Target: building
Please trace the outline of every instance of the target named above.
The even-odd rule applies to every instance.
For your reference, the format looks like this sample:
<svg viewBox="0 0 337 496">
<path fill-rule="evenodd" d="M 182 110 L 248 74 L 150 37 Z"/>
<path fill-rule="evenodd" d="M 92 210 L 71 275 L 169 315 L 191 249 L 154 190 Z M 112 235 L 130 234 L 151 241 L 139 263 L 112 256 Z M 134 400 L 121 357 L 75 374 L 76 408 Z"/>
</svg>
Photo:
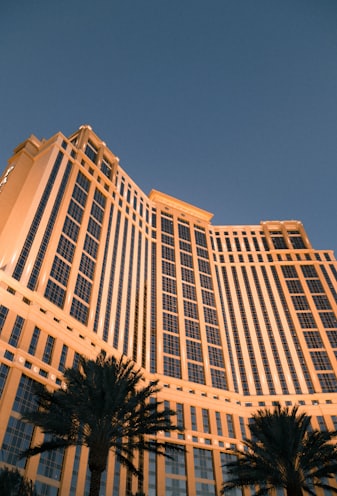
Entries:
<svg viewBox="0 0 337 496">
<path fill-rule="evenodd" d="M 30 407 L 34 380 L 56 388 L 62 385 L 62 371 L 77 362 L 80 353 L 94 358 L 102 348 L 109 353 L 126 354 L 145 370 L 146 378 L 159 378 L 163 388 L 159 396 L 173 407 L 186 428 L 184 434 L 172 433 L 171 440 L 187 447 L 186 454 L 173 461 L 144 455 L 144 493 L 149 496 L 218 496 L 224 476 L 222 465 L 226 459 L 225 447 L 239 445 L 246 434 L 250 415 L 261 407 L 270 407 L 277 402 L 288 405 L 300 404 L 312 417 L 313 427 L 337 429 L 337 325 L 336 312 L 337 290 L 337 265 L 332 251 L 316 251 L 311 245 L 302 224 L 297 221 L 265 221 L 259 225 L 213 226 L 211 213 L 157 191 L 145 195 L 120 166 L 118 159 L 88 126 L 83 126 L 69 138 L 60 133 L 42 142 L 33 135 L 15 149 L 0 184 L 0 465 L 16 465 L 36 482 L 40 495 L 80 496 L 88 486 L 86 449 L 69 449 L 65 454 L 53 453 L 18 461 L 17 454 L 41 435 L 20 421 L 20 411 Z M 111 454 L 100 494 L 118 496 L 138 491 L 137 481 L 129 477 L 125 468 L 118 466 Z"/>
</svg>

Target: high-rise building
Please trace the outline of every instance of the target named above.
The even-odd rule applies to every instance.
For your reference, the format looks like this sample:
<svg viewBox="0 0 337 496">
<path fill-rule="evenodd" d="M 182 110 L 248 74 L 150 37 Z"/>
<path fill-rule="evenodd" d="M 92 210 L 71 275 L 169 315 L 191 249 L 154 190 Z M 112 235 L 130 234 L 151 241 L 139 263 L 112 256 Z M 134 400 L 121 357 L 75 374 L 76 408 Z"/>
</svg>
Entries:
<svg viewBox="0 0 337 496">
<path fill-rule="evenodd" d="M 332 251 L 314 250 L 300 221 L 265 221 L 258 225 L 214 226 L 211 213 L 157 191 L 146 195 L 119 165 L 118 159 L 88 126 L 83 126 L 69 138 L 60 133 L 45 141 L 32 136 L 16 148 L 0 183 L 0 465 L 15 465 L 36 482 L 40 495 L 82 496 L 88 487 L 87 449 L 71 448 L 65 453 L 50 453 L 19 461 L 18 454 L 43 435 L 20 420 L 20 413 L 31 406 L 34 380 L 53 388 L 62 386 L 62 372 L 77 362 L 80 353 L 92 358 L 103 348 L 108 354 L 127 355 L 143 368 L 147 379 L 159 378 L 162 387 L 159 398 L 177 412 L 178 421 L 184 424 L 185 432 L 160 437 L 187 447 L 173 461 L 144 453 L 144 493 L 148 496 L 218 496 L 225 475 L 226 447 L 240 446 L 246 435 L 251 414 L 261 407 L 271 408 L 278 402 L 287 405 L 299 404 L 302 410 L 312 416 L 312 427 L 337 429 L 337 325 L 336 312 L 337 290 L 337 265 Z M 101 495 L 123 496 L 139 489 L 136 481 L 111 455 L 102 483 Z"/>
</svg>

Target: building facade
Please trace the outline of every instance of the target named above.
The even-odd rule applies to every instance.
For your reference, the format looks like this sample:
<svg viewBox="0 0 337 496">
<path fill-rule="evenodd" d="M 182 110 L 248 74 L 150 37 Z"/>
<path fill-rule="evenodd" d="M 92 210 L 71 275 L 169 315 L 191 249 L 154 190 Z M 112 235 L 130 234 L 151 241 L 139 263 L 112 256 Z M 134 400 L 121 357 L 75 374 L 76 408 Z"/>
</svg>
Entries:
<svg viewBox="0 0 337 496">
<path fill-rule="evenodd" d="M 79 496 L 88 492 L 87 449 L 72 448 L 63 453 L 50 453 L 24 460 L 18 460 L 18 454 L 43 436 L 30 425 L 21 422 L 20 413 L 32 405 L 32 387 L 36 380 L 53 388 L 62 386 L 62 372 L 77 363 L 80 354 L 93 358 L 103 349 L 109 354 L 126 355 L 134 360 L 148 379 L 159 379 L 162 389 L 158 397 L 177 412 L 177 420 L 184 425 L 184 433 L 162 434 L 162 440 L 169 439 L 187 448 L 173 460 L 144 455 L 144 484 L 142 488 L 111 455 L 102 483 L 101 495 L 123 496 L 142 489 L 147 496 L 214 496 L 219 494 L 225 475 L 226 448 L 240 445 L 246 436 L 250 417 L 258 408 L 297 404 L 312 417 L 313 428 L 337 429 L 337 318 L 337 265 L 332 251 L 314 250 L 300 221 L 266 221 L 256 225 L 234 226 L 213 226 L 211 213 L 157 191 L 145 195 L 121 167 L 117 158 L 88 126 L 83 126 L 69 138 L 60 133 L 45 141 L 32 136 L 16 148 L 0 181 L 0 466 L 16 466 L 35 482 L 40 495 Z"/>
</svg>

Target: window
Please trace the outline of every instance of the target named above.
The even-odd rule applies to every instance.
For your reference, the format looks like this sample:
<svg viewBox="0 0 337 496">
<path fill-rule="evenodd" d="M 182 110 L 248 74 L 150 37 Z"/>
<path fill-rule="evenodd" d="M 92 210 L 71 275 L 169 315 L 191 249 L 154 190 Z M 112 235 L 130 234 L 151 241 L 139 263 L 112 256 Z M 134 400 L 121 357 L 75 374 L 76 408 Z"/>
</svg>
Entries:
<svg viewBox="0 0 337 496">
<path fill-rule="evenodd" d="M 188 366 L 188 377 L 191 382 L 193 382 L 201 384 L 205 384 L 205 382 L 203 366 L 189 361 Z"/>
<path fill-rule="evenodd" d="M 40 334 L 40 330 L 39 328 L 35 326 L 33 333 L 28 351 L 29 354 L 34 355 L 35 355 L 36 350 Z"/>
<path fill-rule="evenodd" d="M 0 334 L 2 330 L 8 313 L 9 309 L 6 307 L 2 305 L 0 307 Z"/>
<path fill-rule="evenodd" d="M 88 141 L 88 142 L 85 149 L 85 153 L 89 158 L 91 161 L 96 162 L 97 155 L 98 151 L 91 141 Z"/>
<path fill-rule="evenodd" d="M 52 336 L 48 335 L 44 351 L 42 359 L 42 361 L 48 364 L 52 363 L 51 362 L 52 354 L 55 341 L 55 340 Z"/>
<path fill-rule="evenodd" d="M 68 214 L 76 221 L 77 221 L 80 225 L 82 220 L 83 214 L 83 208 L 81 207 L 76 203 L 72 200 L 71 199 L 68 210 Z"/>
<path fill-rule="evenodd" d="M 164 355 L 163 359 L 164 365 L 164 374 L 170 376 L 170 377 L 181 378 L 181 369 L 180 360 L 169 356 Z"/>
<path fill-rule="evenodd" d="M 299 280 L 287 280 L 286 283 L 290 294 L 298 293 L 304 293 L 302 286 Z"/>
<path fill-rule="evenodd" d="M 297 279 L 298 277 L 295 266 L 291 265 L 287 265 L 285 266 L 281 266 L 281 268 L 283 275 L 286 279 Z"/>
<path fill-rule="evenodd" d="M 192 318 L 197 320 L 198 318 L 197 305 L 194 303 L 190 301 L 186 300 L 185 299 L 183 303 L 184 305 L 184 313 L 185 317 L 187 317 Z"/>
<path fill-rule="evenodd" d="M 280 236 L 271 236 L 271 237 L 274 247 L 276 250 L 281 249 L 286 249 L 288 248 L 284 239 Z"/>
<path fill-rule="evenodd" d="M 178 223 L 178 226 L 179 238 L 183 240 L 189 241 L 191 240 L 190 235 L 190 229 L 188 226 Z"/>
<path fill-rule="evenodd" d="M 208 346 L 208 350 L 210 363 L 213 367 L 214 366 L 221 368 L 224 368 L 224 362 L 221 348 L 216 348 L 212 346 Z"/>
<path fill-rule="evenodd" d="M 86 279 L 80 274 L 78 274 L 75 290 L 74 292 L 76 295 L 87 303 L 89 303 L 90 299 L 91 291 L 92 287 L 92 283 Z"/>
<path fill-rule="evenodd" d="M 298 313 L 297 316 L 299 320 L 301 327 L 301 328 L 305 329 L 306 328 L 317 328 L 313 315 L 309 312 L 304 312 L 302 313 Z"/>
<path fill-rule="evenodd" d="M 87 306 L 82 303 L 82 302 L 75 298 L 73 298 L 70 314 L 81 323 L 86 324 L 88 319 L 88 314 L 89 310 Z"/>
<path fill-rule="evenodd" d="M 18 344 L 20 337 L 23 325 L 25 321 L 22 317 L 18 316 L 17 316 L 12 330 L 11 335 L 9 339 L 9 344 L 12 346 L 16 347 Z"/>
<path fill-rule="evenodd" d="M 177 298 L 174 296 L 164 293 L 163 293 L 162 297 L 163 305 L 163 309 L 169 311 L 176 313 L 177 311 Z"/>
<path fill-rule="evenodd" d="M 61 308 L 63 308 L 66 293 L 64 289 L 57 284 L 50 280 L 49 280 L 47 284 L 44 296 L 50 301 L 56 305 Z"/>
<path fill-rule="evenodd" d="M 164 312 L 163 315 L 163 329 L 171 332 L 178 333 L 179 330 L 178 325 L 178 317 L 175 315 L 169 314 Z"/>
<path fill-rule="evenodd" d="M 215 327 L 212 327 L 208 325 L 206 325 L 206 329 L 207 339 L 208 343 L 214 344 L 220 346 L 221 346 L 221 341 L 219 329 Z"/>
<path fill-rule="evenodd" d="M 101 230 L 101 226 L 96 221 L 91 218 L 90 217 L 87 230 L 92 236 L 98 240 L 100 239 Z"/>
<path fill-rule="evenodd" d="M 71 239 L 76 242 L 78 237 L 79 231 L 79 225 L 73 221 L 70 217 L 66 216 L 66 217 L 63 228 L 63 232 Z"/>
<path fill-rule="evenodd" d="M 337 328 L 337 321 L 336 317 L 333 312 L 322 312 L 319 314 L 323 325 L 325 329 L 336 328 Z"/>
<path fill-rule="evenodd" d="M 212 451 L 196 448 L 194 448 L 193 451 L 194 459 L 195 477 L 197 478 L 213 480 L 214 481 L 213 463 L 212 458 Z"/>
<path fill-rule="evenodd" d="M 306 296 L 292 296 L 291 298 L 295 309 L 298 310 L 309 310 L 309 304 L 307 300 Z"/>
<path fill-rule="evenodd" d="M 196 339 L 200 339 L 200 335 L 199 322 L 186 319 L 185 320 L 185 328 L 186 336 Z"/>
<path fill-rule="evenodd" d="M 68 281 L 71 267 L 65 262 L 57 256 L 55 256 L 53 264 L 50 275 L 54 279 L 59 282 L 64 286 L 67 286 Z"/>
<path fill-rule="evenodd" d="M 317 331 L 304 331 L 304 337 L 306 341 L 307 346 L 309 349 L 318 348 L 322 348 L 324 347 L 322 339 L 320 333 Z M 337 346 L 337 341 L 336 344 Z"/>
<path fill-rule="evenodd" d="M 163 245 L 162 248 L 162 258 L 173 262 L 175 261 L 175 258 L 174 249 L 169 247 L 165 245 Z"/>
<path fill-rule="evenodd" d="M 190 300 L 195 301 L 196 301 L 196 294 L 195 287 L 191 285 L 184 283 L 182 285 L 183 293 L 183 297 Z"/>
<path fill-rule="evenodd" d="M 294 249 L 305 249 L 306 247 L 303 240 L 300 236 L 289 236 L 290 240 Z"/>
<path fill-rule="evenodd" d="M 202 414 L 203 432 L 206 433 L 210 433 L 210 427 L 209 416 L 209 412 L 208 410 L 203 408 L 202 410 Z"/>
<path fill-rule="evenodd" d="M 80 267 L 80 271 L 90 279 L 93 280 L 95 268 L 95 262 L 84 253 L 83 253 L 81 258 Z"/>
<path fill-rule="evenodd" d="M 211 273 L 210 269 L 210 265 L 208 261 L 202 259 L 198 259 L 198 263 L 199 271 L 204 273 L 209 274 Z"/>
<path fill-rule="evenodd" d="M 313 295 L 313 299 L 317 309 L 320 310 L 330 310 L 331 308 L 331 306 L 327 296 L 323 295 Z"/>
<path fill-rule="evenodd" d="M 171 234 L 173 234 L 173 221 L 165 217 L 162 217 L 161 220 L 161 225 L 162 231 Z"/>
<path fill-rule="evenodd" d="M 163 277 L 162 281 L 163 285 L 163 291 L 170 293 L 175 295 L 177 292 L 176 287 L 176 283 L 175 279 L 172 279 L 167 277 Z"/>
<path fill-rule="evenodd" d="M 312 265 L 305 265 L 301 266 L 302 271 L 305 278 L 318 278 L 317 272 L 314 266 Z"/>
<path fill-rule="evenodd" d="M 317 370 L 331 370 L 332 368 L 331 363 L 329 359 L 326 351 L 316 351 L 314 352 L 310 352 L 311 358 L 313 362 L 316 371 Z"/>
<path fill-rule="evenodd" d="M 61 235 L 59 243 L 57 249 L 57 253 L 58 253 L 69 262 L 72 262 L 75 250 L 75 245 L 67 239 L 62 235 Z"/>
<path fill-rule="evenodd" d="M 322 284 L 320 280 L 307 280 L 306 282 L 308 286 L 311 293 L 324 293 L 324 290 Z"/>
<path fill-rule="evenodd" d="M 164 339 L 163 347 L 164 353 L 170 354 L 171 355 L 180 356 L 180 351 L 179 340 L 177 336 L 166 333 L 165 332 L 163 337 Z"/>
<path fill-rule="evenodd" d="M 228 431 L 228 436 L 232 438 L 235 438 L 234 424 L 233 420 L 233 416 L 230 414 L 226 414 L 227 425 Z"/>
<path fill-rule="evenodd" d="M 84 250 L 91 256 L 95 259 L 97 258 L 98 247 L 98 243 L 91 237 L 87 234 L 85 240 L 84 246 Z"/>
<path fill-rule="evenodd" d="M 202 352 L 201 345 L 199 342 L 188 340 L 186 340 L 186 344 L 187 358 L 195 361 L 202 362 Z"/>
<path fill-rule="evenodd" d="M 72 198 L 78 202 L 84 208 L 87 200 L 87 193 L 76 184 L 75 184 L 72 196 Z"/>
</svg>

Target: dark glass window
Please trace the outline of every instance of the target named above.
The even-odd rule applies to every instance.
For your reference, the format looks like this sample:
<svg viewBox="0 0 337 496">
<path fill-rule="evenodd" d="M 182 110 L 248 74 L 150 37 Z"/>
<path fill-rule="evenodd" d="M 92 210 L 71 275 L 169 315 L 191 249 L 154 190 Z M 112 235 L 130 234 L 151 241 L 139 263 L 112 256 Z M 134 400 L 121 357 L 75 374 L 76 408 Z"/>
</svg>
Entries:
<svg viewBox="0 0 337 496">
<path fill-rule="evenodd" d="M 58 253 L 64 258 L 70 262 L 72 262 L 75 250 L 75 245 L 67 239 L 62 235 L 61 235 L 59 243 L 57 249 L 57 253 Z"/>
<path fill-rule="evenodd" d="M 221 346 L 220 332 L 218 328 L 209 326 L 210 325 L 206 325 L 207 342 L 213 344 Z"/>
<path fill-rule="evenodd" d="M 194 382 L 200 384 L 205 384 L 205 382 L 203 366 L 192 362 L 188 362 L 188 377 L 191 382 Z"/>
<path fill-rule="evenodd" d="M 215 366 L 220 368 L 224 368 L 224 363 L 223 356 L 221 348 L 217 348 L 212 346 L 208 346 L 209 358 L 211 366 Z"/>
<path fill-rule="evenodd" d="M 317 272 L 314 266 L 312 265 L 303 265 L 301 267 L 304 277 L 309 278 L 318 278 Z"/>
<path fill-rule="evenodd" d="M 95 203 L 93 203 L 91 209 L 91 216 L 95 218 L 98 222 L 102 223 L 103 221 L 104 214 L 104 210 L 99 206 Z"/>
<path fill-rule="evenodd" d="M 306 247 L 303 240 L 300 236 L 290 236 L 290 240 L 294 249 L 305 249 Z"/>
<path fill-rule="evenodd" d="M 202 357 L 202 353 L 201 344 L 198 342 L 190 340 L 186 340 L 186 344 L 187 356 L 188 359 L 196 361 L 201 362 L 203 361 Z"/>
<path fill-rule="evenodd" d="M 71 199 L 68 210 L 68 214 L 80 224 L 82 220 L 83 214 L 83 208 L 81 207 L 76 203 L 72 200 Z"/>
<path fill-rule="evenodd" d="M 322 339 L 320 333 L 317 331 L 304 331 L 304 337 L 306 341 L 307 346 L 309 349 L 322 348 L 324 347 Z M 337 340 L 336 342 L 336 347 L 337 345 Z"/>
<path fill-rule="evenodd" d="M 2 305 L 0 307 L 0 334 L 2 330 L 8 313 L 9 309 L 6 307 Z"/>
<path fill-rule="evenodd" d="M 179 223 L 178 226 L 179 238 L 183 240 L 190 241 L 191 241 L 190 232 L 190 228 L 187 226 Z"/>
<path fill-rule="evenodd" d="M 44 351 L 42 359 L 42 361 L 48 364 L 52 363 L 51 362 L 52 356 L 55 340 L 52 336 L 48 335 Z"/>
<path fill-rule="evenodd" d="M 164 367 L 164 374 L 170 376 L 170 377 L 181 378 L 181 368 L 180 359 L 179 359 L 164 355 L 163 359 Z"/>
<path fill-rule="evenodd" d="M 50 280 L 49 280 L 47 284 L 47 285 L 44 296 L 50 301 L 58 306 L 58 307 L 63 308 L 66 293 L 64 289 L 57 284 Z"/>
<path fill-rule="evenodd" d="M 309 310 L 309 304 L 307 299 L 306 296 L 302 295 L 304 296 L 292 296 L 291 298 L 295 309 L 298 310 Z"/>
<path fill-rule="evenodd" d="M 299 320 L 301 327 L 301 328 L 305 329 L 306 328 L 317 328 L 313 315 L 309 312 L 304 312 L 302 313 L 298 313 L 297 316 Z"/>
<path fill-rule="evenodd" d="M 68 281 L 71 267 L 65 262 L 57 256 L 55 256 L 53 264 L 50 275 L 57 281 L 61 283 L 63 286 L 67 286 Z"/>
<path fill-rule="evenodd" d="M 71 219 L 67 216 L 65 220 L 63 228 L 63 232 L 71 239 L 76 242 L 78 238 L 79 230 L 80 229 L 78 224 L 77 224 Z"/>
<path fill-rule="evenodd" d="M 205 233 L 201 232 L 197 230 L 195 230 L 195 240 L 197 245 L 207 248 L 207 243 Z"/>
<path fill-rule="evenodd" d="M 95 262 L 84 253 L 83 253 L 81 258 L 80 267 L 80 271 L 90 279 L 93 280 L 94 276 L 95 266 Z"/>
<path fill-rule="evenodd" d="M 178 317 L 175 315 L 169 314 L 164 312 L 163 315 L 163 329 L 172 332 L 177 333 L 179 332 L 178 321 Z"/>
<path fill-rule="evenodd" d="M 12 346 L 16 347 L 18 344 L 21 334 L 22 328 L 24 324 L 25 320 L 21 317 L 17 316 L 12 330 L 11 335 L 9 339 L 9 344 Z"/>
<path fill-rule="evenodd" d="M 164 353 L 170 354 L 171 355 L 180 356 L 180 352 L 179 339 L 177 336 L 166 333 L 164 333 L 163 340 L 163 347 Z"/>
<path fill-rule="evenodd" d="M 285 265 L 287 266 L 281 266 L 281 268 L 283 275 L 286 279 L 297 279 L 298 277 L 298 275 L 295 266 L 289 265 Z"/>
<path fill-rule="evenodd" d="M 87 230 L 92 236 L 98 240 L 99 240 L 101 231 L 101 227 L 96 221 L 91 218 L 90 217 Z"/>
<path fill-rule="evenodd" d="M 279 236 L 275 237 L 276 236 L 272 236 L 271 238 L 275 249 L 287 249 L 287 246 L 285 241 L 283 237 Z"/>
<path fill-rule="evenodd" d="M 88 142 L 85 149 L 85 153 L 89 158 L 91 161 L 96 162 L 97 154 L 98 151 L 91 141 L 88 141 Z"/>
<path fill-rule="evenodd" d="M 337 328 L 337 321 L 336 317 L 333 312 L 322 312 L 319 314 L 323 325 L 325 329 Z"/>
<path fill-rule="evenodd" d="M 88 319 L 88 316 L 89 308 L 76 298 L 73 298 L 70 314 L 81 323 L 86 324 Z"/>
<path fill-rule="evenodd" d="M 84 250 L 91 256 L 95 259 L 97 258 L 98 247 L 98 243 L 92 237 L 87 234 L 85 240 L 84 246 Z"/>
<path fill-rule="evenodd" d="M 304 293 L 301 283 L 299 280 L 287 280 L 286 283 L 290 294 L 298 293 Z"/>
<path fill-rule="evenodd" d="M 89 303 L 90 299 L 91 291 L 92 287 L 92 283 L 86 279 L 80 274 L 78 274 L 75 290 L 74 293 L 87 303 Z"/>
<path fill-rule="evenodd" d="M 75 184 L 74 189 L 72 196 L 72 198 L 76 200 L 82 207 L 86 207 L 85 206 L 87 199 L 87 193 L 82 190 L 79 186 Z"/>
<path fill-rule="evenodd" d="M 306 282 L 308 286 L 311 293 L 324 293 L 324 289 L 320 280 L 307 280 Z"/>
<path fill-rule="evenodd" d="M 331 306 L 327 296 L 323 295 L 313 295 L 313 299 L 316 307 L 318 310 L 327 310 L 331 309 Z"/>
<path fill-rule="evenodd" d="M 200 331 L 199 322 L 186 319 L 185 320 L 185 330 L 186 336 L 187 336 L 191 338 L 200 340 Z"/>
<path fill-rule="evenodd" d="M 162 231 L 167 233 L 172 234 L 174 233 L 173 226 L 173 221 L 165 217 L 162 217 L 161 220 L 161 225 Z"/>
<path fill-rule="evenodd" d="M 40 334 L 40 330 L 39 328 L 35 326 L 33 333 L 28 351 L 29 354 L 34 355 L 35 355 L 36 350 Z"/>
</svg>

